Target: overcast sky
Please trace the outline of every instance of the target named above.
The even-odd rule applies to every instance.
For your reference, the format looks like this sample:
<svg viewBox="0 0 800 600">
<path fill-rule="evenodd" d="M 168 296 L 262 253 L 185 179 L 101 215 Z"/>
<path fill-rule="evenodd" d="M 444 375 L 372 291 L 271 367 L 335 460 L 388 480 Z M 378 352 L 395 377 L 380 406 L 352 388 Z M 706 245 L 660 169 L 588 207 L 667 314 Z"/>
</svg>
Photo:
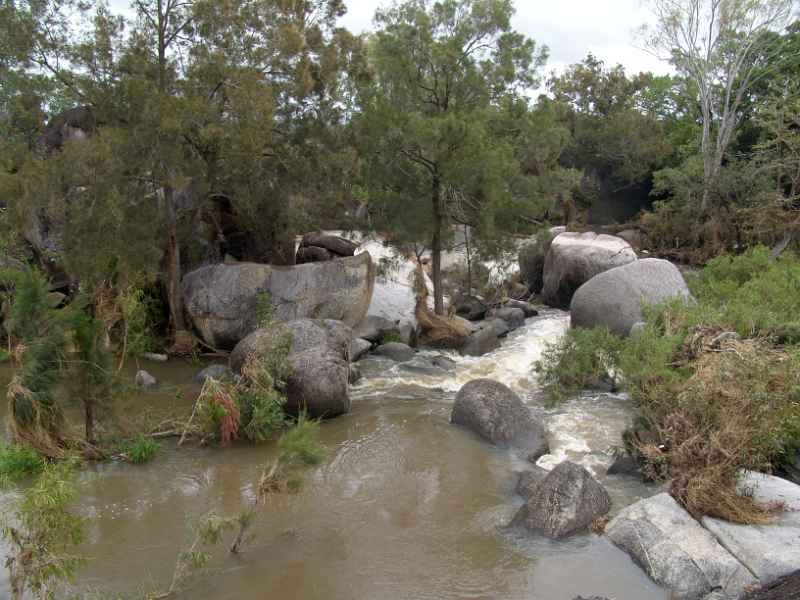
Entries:
<svg viewBox="0 0 800 600">
<path fill-rule="evenodd" d="M 669 73 L 669 66 L 636 47 L 632 30 L 651 20 L 651 16 L 640 0 L 515 0 L 516 12 L 513 22 L 515 29 L 534 39 L 537 43 L 547 45 L 550 50 L 550 58 L 545 70 L 548 74 L 552 69 L 561 70 L 564 66 L 580 61 L 590 52 L 611 66 L 621 63 L 631 75 L 645 70 L 660 73 Z M 348 11 L 342 24 L 352 31 L 359 32 L 371 29 L 375 8 L 387 4 L 387 0 L 346 0 Z"/>
<path fill-rule="evenodd" d="M 551 70 L 561 70 L 567 65 L 580 61 L 590 52 L 606 62 L 609 67 L 621 63 L 631 75 L 645 70 L 660 73 L 669 72 L 669 66 L 635 47 L 634 30 L 651 19 L 651 15 L 642 4 L 642 0 L 514 0 L 517 12 L 514 18 L 514 28 L 550 48 L 550 58 L 544 72 L 548 75 Z M 348 11 L 341 24 L 354 32 L 359 33 L 370 29 L 376 8 L 392 0 L 345 0 Z M 130 0 L 109 0 L 113 8 L 125 10 L 130 6 Z"/>
</svg>

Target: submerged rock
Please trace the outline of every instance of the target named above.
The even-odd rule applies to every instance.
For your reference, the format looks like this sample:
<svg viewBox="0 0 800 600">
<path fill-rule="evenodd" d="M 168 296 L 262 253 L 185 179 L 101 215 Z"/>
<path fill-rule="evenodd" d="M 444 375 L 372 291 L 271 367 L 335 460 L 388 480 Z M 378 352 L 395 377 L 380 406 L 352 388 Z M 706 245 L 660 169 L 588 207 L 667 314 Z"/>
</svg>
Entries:
<svg viewBox="0 0 800 600">
<path fill-rule="evenodd" d="M 548 452 L 545 427 L 533 418 L 529 409 L 513 391 L 501 383 L 488 379 L 478 379 L 468 383 L 461 388 L 456 396 L 451 416 L 451 423 L 466 427 L 493 444 L 521 448 L 529 451 L 531 456 L 537 458 Z"/>
<path fill-rule="evenodd" d="M 375 350 L 376 354 L 386 357 L 398 362 L 405 362 L 413 359 L 416 353 L 413 348 L 405 344 L 397 342 L 392 342 L 380 345 Z"/>
<path fill-rule="evenodd" d="M 691 517 L 669 494 L 662 493 L 634 504 L 622 510 L 606 527 L 605 533 L 612 542 L 626 552 L 658 583 L 670 589 L 677 600 L 701 600 L 713 591 L 720 590 L 729 598 L 737 598 L 750 586 L 756 584 L 756 579 L 734 556 L 719 544 L 712 534 Z"/>
<path fill-rule="evenodd" d="M 670 262 L 659 259 L 641 259 L 626 265 L 606 271 L 594 277 L 579 288 L 572 299 L 571 308 L 571 322 L 573 327 L 587 327 L 606 326 L 614 333 L 620 336 L 628 336 L 635 324 L 642 321 L 642 305 L 655 305 L 669 299 L 678 297 L 687 300 L 691 297 L 686 282 L 678 269 Z"/>
<path fill-rule="evenodd" d="M 205 368 L 195 375 L 194 379 L 195 383 L 202 384 L 209 378 L 217 380 L 229 377 L 232 377 L 233 374 L 231 370 L 227 365 L 215 364 Z"/>
<path fill-rule="evenodd" d="M 466 342 L 460 351 L 463 355 L 472 356 L 482 356 L 500 347 L 501 343 L 497 332 L 494 327 L 488 326 L 478 329 L 469 335 Z"/>
<path fill-rule="evenodd" d="M 210 346 L 222 349 L 232 348 L 258 327 L 257 307 L 261 294 L 268 294 L 277 320 L 284 322 L 305 318 L 340 320 L 351 326 L 363 321 L 370 304 L 374 284 L 375 270 L 368 252 L 357 256 L 325 262 L 283 267 L 251 263 L 219 264 L 200 268 L 186 275 L 182 283 L 185 306 L 195 328 Z"/>
<path fill-rule="evenodd" d="M 573 296 L 578 288 L 595 276 L 605 271 L 636 261 L 637 257 L 630 245 L 622 239 L 612 236 L 589 232 L 585 233 L 562 233 L 553 240 L 546 257 L 544 268 L 542 296 L 545 303 L 556 308 L 568 309 Z"/>
<path fill-rule="evenodd" d="M 512 521 L 513 526 L 521 525 L 532 531 L 539 532 L 553 539 L 559 539 L 589 528 L 596 519 L 608 513 L 611 503 L 608 493 L 592 476 L 586 469 L 572 462 L 566 461 L 559 464 L 538 484 Z"/>
<path fill-rule="evenodd" d="M 147 389 L 151 388 L 157 385 L 157 380 L 151 374 L 144 370 L 139 370 L 135 376 L 135 385 L 140 388 Z"/>
</svg>

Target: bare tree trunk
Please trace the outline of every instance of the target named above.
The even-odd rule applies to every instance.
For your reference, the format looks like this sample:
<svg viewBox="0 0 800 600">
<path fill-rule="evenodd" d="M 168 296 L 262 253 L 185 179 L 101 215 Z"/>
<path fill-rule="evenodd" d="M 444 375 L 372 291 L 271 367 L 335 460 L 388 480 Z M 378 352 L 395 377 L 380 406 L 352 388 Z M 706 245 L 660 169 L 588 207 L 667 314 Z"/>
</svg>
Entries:
<svg viewBox="0 0 800 600">
<path fill-rule="evenodd" d="M 96 445 L 95 424 L 94 406 L 95 402 L 93 398 L 87 398 L 84 400 L 85 422 L 85 438 L 87 443 L 93 446 Z"/>
<path fill-rule="evenodd" d="M 167 217 L 166 277 L 167 294 L 170 313 L 170 322 L 173 337 L 186 330 L 186 326 L 184 318 L 181 288 L 181 281 L 180 248 L 177 230 L 177 216 L 174 204 L 174 191 L 170 186 L 166 186 L 164 192 Z"/>
<path fill-rule="evenodd" d="M 467 269 L 467 293 L 470 297 L 472 294 L 472 269 L 471 252 L 469 232 L 469 228 L 465 223 L 464 228 L 466 249 Z"/>
<path fill-rule="evenodd" d="M 432 252 L 432 275 L 434 291 L 434 310 L 436 315 L 445 315 L 444 307 L 441 264 L 442 238 L 442 231 L 444 219 L 442 214 L 440 181 L 438 175 L 434 175 L 432 196 L 433 210 L 433 235 L 431 248 Z"/>
</svg>

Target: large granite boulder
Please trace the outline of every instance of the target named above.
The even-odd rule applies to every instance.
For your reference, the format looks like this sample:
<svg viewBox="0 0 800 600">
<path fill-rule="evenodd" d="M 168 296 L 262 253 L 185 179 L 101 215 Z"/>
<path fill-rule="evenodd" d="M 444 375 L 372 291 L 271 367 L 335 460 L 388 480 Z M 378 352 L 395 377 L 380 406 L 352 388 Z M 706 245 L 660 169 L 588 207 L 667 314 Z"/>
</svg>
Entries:
<svg viewBox="0 0 800 600">
<path fill-rule="evenodd" d="M 669 261 L 658 259 L 641 259 L 623 266 L 614 268 L 597 275 L 580 287 L 576 292 L 571 303 L 571 323 L 573 327 L 585 327 L 606 326 L 614 333 L 621 336 L 629 335 L 634 324 L 643 321 L 642 305 L 655 305 L 675 297 L 683 298 L 688 301 L 691 296 L 687 285 L 679 270 Z"/>
<path fill-rule="evenodd" d="M 559 539 L 589 528 L 596 519 L 608 513 L 611 503 L 608 493 L 592 476 L 585 468 L 569 461 L 565 461 L 556 466 L 548 475 L 535 486 L 527 500 L 514 517 L 512 525 L 521 525 L 532 531 L 539 532 L 553 539 Z"/>
<path fill-rule="evenodd" d="M 543 480 L 549 475 L 549 471 L 534 464 L 533 469 L 525 471 L 519 474 L 519 478 L 514 492 L 527 500 L 532 496 Z"/>
<path fill-rule="evenodd" d="M 713 535 L 692 518 L 669 494 L 662 493 L 634 504 L 622 510 L 606 527 L 606 534 L 612 542 L 626 552 L 658 583 L 670 589 L 675 600 L 701 600 L 714 591 L 721 591 L 726 598 L 739 598 L 749 586 L 756 584 L 756 579 L 739 561 L 717 542 Z"/>
<path fill-rule="evenodd" d="M 238 344 L 230 355 L 230 365 L 233 372 L 240 373 L 248 359 L 263 360 L 277 352 L 288 351 L 287 359 L 291 372 L 287 380 L 287 400 L 286 409 L 291 415 L 305 409 L 312 418 L 331 418 L 350 411 L 349 386 L 350 369 L 348 359 L 352 334 L 351 328 L 338 321 L 301 319 L 255 330 Z"/>
<path fill-rule="evenodd" d="M 182 287 L 185 306 L 195 328 L 206 342 L 214 348 L 230 349 L 258 327 L 257 307 L 260 294 L 268 293 L 277 319 L 284 322 L 306 318 L 339 320 L 351 326 L 363 320 L 370 305 L 375 276 L 375 270 L 369 254 L 363 253 L 353 257 L 325 262 L 283 267 L 251 263 L 219 264 L 200 268 L 184 276 Z"/>
<path fill-rule="evenodd" d="M 636 254 L 627 242 L 619 238 L 603 234 L 566 232 L 559 235 L 553 240 L 547 253 L 544 266 L 542 297 L 545 303 L 556 308 L 568 309 L 573 295 L 580 286 L 602 272 L 636 261 Z"/>
<path fill-rule="evenodd" d="M 709 517 L 704 517 L 701 522 L 717 539 L 723 546 L 741 562 L 758 578 L 761 585 L 766 585 L 794 572 L 800 568 L 800 487 L 781 478 L 755 473 L 747 473 L 739 484 L 741 492 L 751 494 L 754 500 L 763 506 L 770 507 L 778 507 L 771 523 L 764 525 L 740 525 Z"/>
<path fill-rule="evenodd" d="M 466 427 L 494 445 L 519 447 L 529 452 L 530 458 L 534 460 L 548 451 L 545 428 L 541 423 L 533 418 L 529 409 L 514 391 L 501 383 L 488 379 L 477 379 L 469 382 L 460 389 L 456 396 L 451 416 L 451 423 Z"/>
</svg>

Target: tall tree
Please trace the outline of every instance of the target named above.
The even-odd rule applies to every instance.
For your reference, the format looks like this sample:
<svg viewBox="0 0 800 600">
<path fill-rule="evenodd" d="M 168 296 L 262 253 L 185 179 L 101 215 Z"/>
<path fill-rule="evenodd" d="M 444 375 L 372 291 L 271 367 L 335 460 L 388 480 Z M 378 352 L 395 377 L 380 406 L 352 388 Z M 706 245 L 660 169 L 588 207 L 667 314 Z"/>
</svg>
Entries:
<svg viewBox="0 0 800 600">
<path fill-rule="evenodd" d="M 765 64 L 774 68 L 784 60 L 796 60 L 796 58 L 762 52 L 771 40 L 764 33 L 784 30 L 791 18 L 795 0 L 649 0 L 657 21 L 653 27 L 642 27 L 642 35 L 648 48 L 660 57 L 671 60 L 678 70 L 695 83 L 702 119 L 702 135 L 701 148 L 704 166 L 704 187 L 701 209 L 706 213 L 712 207 L 713 193 L 724 159 L 741 119 L 741 109 L 750 90 L 765 73 Z"/>
<path fill-rule="evenodd" d="M 370 60 L 375 73 L 375 83 L 365 90 L 362 97 L 366 160 L 365 171 L 371 183 L 371 200 L 395 228 L 414 240 L 431 244 L 435 313 L 444 314 L 441 256 L 449 230 L 448 197 L 469 197 L 473 203 L 486 207 L 511 192 L 508 181 L 518 167 L 509 140 L 493 135 L 492 126 L 500 113 L 536 83 L 536 69 L 544 62 L 546 51 L 512 29 L 510 21 L 514 11 L 511 0 L 411 0 L 376 12 L 377 31 L 369 41 Z"/>
</svg>

